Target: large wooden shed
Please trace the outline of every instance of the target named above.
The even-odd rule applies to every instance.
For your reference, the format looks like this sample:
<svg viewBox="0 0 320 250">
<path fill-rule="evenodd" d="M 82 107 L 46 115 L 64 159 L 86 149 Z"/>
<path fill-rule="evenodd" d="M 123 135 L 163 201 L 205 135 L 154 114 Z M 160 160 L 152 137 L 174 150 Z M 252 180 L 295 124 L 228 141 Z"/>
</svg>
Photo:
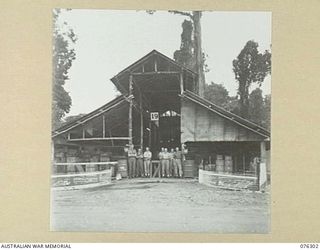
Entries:
<svg viewBox="0 0 320 250">
<path fill-rule="evenodd" d="M 88 160 L 93 157 L 108 157 L 116 159 L 124 157 L 125 153 L 123 149 L 130 143 L 143 148 L 149 146 L 155 158 L 161 147 L 173 148 L 180 147 L 184 144 L 188 147 L 187 160 L 193 160 L 195 169 L 204 165 L 216 165 L 219 160 L 228 161 L 228 171 L 234 173 L 251 172 L 253 158 L 258 157 L 269 165 L 270 135 L 269 131 L 218 106 L 204 99 L 197 95 L 198 77 L 196 73 L 179 64 L 170 58 L 155 50 L 149 53 L 114 76 L 111 80 L 121 94 L 110 102 L 88 114 L 65 125 L 54 131 L 52 135 L 56 154 L 55 161 L 66 161 L 69 153 L 73 150 L 78 157 L 87 157 L 87 159 L 77 159 L 81 161 Z"/>
</svg>

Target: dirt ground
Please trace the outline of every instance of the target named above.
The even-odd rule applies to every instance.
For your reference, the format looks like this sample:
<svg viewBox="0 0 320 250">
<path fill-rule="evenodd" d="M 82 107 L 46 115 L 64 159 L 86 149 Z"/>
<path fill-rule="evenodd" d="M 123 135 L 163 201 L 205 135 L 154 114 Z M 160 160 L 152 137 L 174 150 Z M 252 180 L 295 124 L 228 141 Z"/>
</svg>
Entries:
<svg viewBox="0 0 320 250">
<path fill-rule="evenodd" d="M 51 228 L 55 231 L 98 231 L 121 232 L 203 232 L 226 233 L 265 233 L 269 232 L 270 215 L 269 210 L 269 194 L 265 193 L 246 191 L 233 191 L 218 189 L 201 185 L 197 180 L 179 179 L 132 179 L 119 181 L 109 186 L 81 190 L 65 191 L 52 191 Z"/>
</svg>

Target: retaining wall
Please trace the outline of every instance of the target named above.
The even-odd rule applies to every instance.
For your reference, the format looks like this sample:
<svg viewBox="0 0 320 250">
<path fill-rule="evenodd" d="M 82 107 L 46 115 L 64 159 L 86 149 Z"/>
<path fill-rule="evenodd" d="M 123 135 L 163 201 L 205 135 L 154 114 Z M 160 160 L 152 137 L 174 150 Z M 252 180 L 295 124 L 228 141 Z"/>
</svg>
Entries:
<svg viewBox="0 0 320 250">
<path fill-rule="evenodd" d="M 258 189 L 257 182 L 257 177 L 251 176 L 244 176 L 229 174 L 222 174 L 210 171 L 199 169 L 199 183 L 209 186 L 228 189 L 237 190 L 243 190 L 247 189 L 252 190 L 256 190 Z"/>
</svg>

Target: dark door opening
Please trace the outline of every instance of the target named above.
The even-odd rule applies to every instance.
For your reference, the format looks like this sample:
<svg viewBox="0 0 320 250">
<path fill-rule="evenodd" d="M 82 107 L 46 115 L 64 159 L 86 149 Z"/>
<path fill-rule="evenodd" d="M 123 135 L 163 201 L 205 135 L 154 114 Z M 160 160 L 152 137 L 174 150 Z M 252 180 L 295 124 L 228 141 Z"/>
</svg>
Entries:
<svg viewBox="0 0 320 250">
<path fill-rule="evenodd" d="M 155 122 L 151 122 L 151 129 L 149 132 L 149 145 L 151 145 L 151 151 L 156 159 L 162 147 L 166 148 L 169 150 L 174 149 L 181 146 L 180 137 L 180 115 L 173 111 L 169 111 L 175 115 L 168 116 L 161 115 L 157 126 Z"/>
<path fill-rule="evenodd" d="M 168 110 L 160 115 L 159 128 L 159 143 L 160 147 L 168 148 L 169 151 L 171 148 L 175 149 L 176 147 L 180 147 L 180 115 L 174 111 L 172 110 Z"/>
</svg>

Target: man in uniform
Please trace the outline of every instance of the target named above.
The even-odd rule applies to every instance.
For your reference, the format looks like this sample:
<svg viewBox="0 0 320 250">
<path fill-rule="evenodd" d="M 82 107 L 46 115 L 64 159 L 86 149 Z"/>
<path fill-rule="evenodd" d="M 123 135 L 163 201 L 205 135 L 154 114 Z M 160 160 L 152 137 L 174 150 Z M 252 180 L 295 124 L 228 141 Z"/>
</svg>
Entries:
<svg viewBox="0 0 320 250">
<path fill-rule="evenodd" d="M 146 177 L 151 177 L 152 172 L 151 169 L 152 165 L 151 167 L 151 162 L 152 154 L 150 150 L 149 151 L 149 147 L 146 147 L 146 150 L 143 155 L 144 159 L 144 173 Z"/>
<path fill-rule="evenodd" d="M 179 147 L 176 147 L 176 150 L 174 156 L 175 166 L 174 168 L 175 172 L 175 176 L 178 177 L 182 178 L 183 173 L 182 168 L 182 164 L 183 152 L 179 150 Z"/>
<path fill-rule="evenodd" d="M 128 178 L 132 178 L 136 171 L 135 172 L 136 166 L 136 159 L 137 153 L 135 149 L 134 150 L 134 145 L 132 144 L 129 145 L 128 154 Z"/>
<path fill-rule="evenodd" d="M 171 148 L 171 150 L 169 154 L 170 160 L 169 175 L 169 177 L 173 177 L 174 175 L 174 164 L 175 166 L 174 158 L 175 152 L 173 148 Z"/>
<path fill-rule="evenodd" d="M 143 156 L 144 158 L 143 152 L 141 148 L 139 148 L 138 151 L 136 158 L 137 160 L 136 165 L 137 163 L 136 167 L 136 171 L 135 176 L 138 177 L 142 177 L 144 174 L 144 169 Z"/>
<path fill-rule="evenodd" d="M 167 149 L 168 148 L 164 148 L 163 157 L 163 177 L 169 177 L 170 159 L 170 154 Z"/>
<path fill-rule="evenodd" d="M 164 177 L 164 171 L 163 162 L 164 148 L 162 147 L 160 152 L 159 153 L 158 157 L 159 155 L 160 166 L 159 166 L 160 168 L 159 173 L 160 171 L 160 176 Z"/>
</svg>

